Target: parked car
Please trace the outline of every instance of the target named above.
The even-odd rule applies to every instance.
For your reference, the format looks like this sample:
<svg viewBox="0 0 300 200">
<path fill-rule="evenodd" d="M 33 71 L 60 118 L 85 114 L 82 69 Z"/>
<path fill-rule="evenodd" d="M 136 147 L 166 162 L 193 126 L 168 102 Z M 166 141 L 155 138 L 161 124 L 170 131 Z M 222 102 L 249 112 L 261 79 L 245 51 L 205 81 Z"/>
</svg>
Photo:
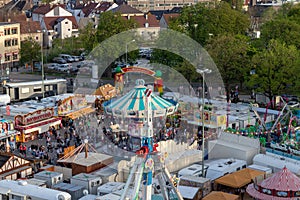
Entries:
<svg viewBox="0 0 300 200">
<path fill-rule="evenodd" d="M 71 65 L 69 64 L 62 64 L 58 66 L 57 71 L 66 72 L 70 71 L 71 69 Z"/>
<path fill-rule="evenodd" d="M 61 64 L 66 64 L 67 62 L 67 61 L 60 57 L 55 57 L 54 59 L 53 57 L 53 62 Z"/>
<path fill-rule="evenodd" d="M 72 56 L 72 57 L 76 63 L 77 62 L 81 60 L 79 59 L 82 57 L 78 56 Z"/>
<path fill-rule="evenodd" d="M 59 54 L 59 57 L 63 58 L 65 60 L 69 63 L 70 62 L 74 62 L 75 61 L 73 57 L 71 55 L 65 54 Z"/>
<path fill-rule="evenodd" d="M 58 66 L 59 68 L 59 64 L 57 63 L 48 63 L 50 64 L 46 64 L 47 69 L 52 70 L 56 70 L 57 68 Z"/>
</svg>

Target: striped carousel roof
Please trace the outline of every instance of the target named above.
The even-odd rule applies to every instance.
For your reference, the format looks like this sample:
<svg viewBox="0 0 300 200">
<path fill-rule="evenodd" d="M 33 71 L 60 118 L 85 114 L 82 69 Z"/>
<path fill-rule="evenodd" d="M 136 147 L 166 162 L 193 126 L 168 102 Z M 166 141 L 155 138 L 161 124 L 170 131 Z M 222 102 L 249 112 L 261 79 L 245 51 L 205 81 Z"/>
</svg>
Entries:
<svg viewBox="0 0 300 200">
<path fill-rule="evenodd" d="M 260 183 L 253 183 L 249 185 L 248 186 L 246 190 L 248 194 L 256 199 L 261 200 L 294 200 L 299 199 L 300 189 L 300 179 L 296 175 L 291 172 L 285 167 L 282 170 L 276 173 L 271 177 L 268 178 L 264 180 Z"/>
<path fill-rule="evenodd" d="M 299 191 L 300 189 L 300 178 L 299 178 L 285 167 L 282 170 L 276 173 L 271 177 L 263 181 L 262 180 L 261 186 L 265 188 L 278 190 L 281 191 Z"/>
<path fill-rule="evenodd" d="M 117 111 L 125 112 L 132 111 L 136 112 L 145 111 L 145 107 L 146 97 L 145 92 L 147 88 L 147 87 L 143 85 L 144 81 L 140 81 L 138 85 L 132 90 L 125 95 L 118 99 L 114 100 L 113 100 L 108 104 L 105 106 L 105 110 L 108 111 L 113 111 L 115 115 Z M 152 93 L 150 94 L 151 98 L 151 108 L 154 112 L 159 113 L 155 111 L 166 111 L 166 112 L 162 113 L 162 115 L 167 114 L 165 113 L 169 114 L 169 110 L 170 111 L 174 112 L 175 110 L 176 105 L 175 105 L 168 101 Z"/>
</svg>

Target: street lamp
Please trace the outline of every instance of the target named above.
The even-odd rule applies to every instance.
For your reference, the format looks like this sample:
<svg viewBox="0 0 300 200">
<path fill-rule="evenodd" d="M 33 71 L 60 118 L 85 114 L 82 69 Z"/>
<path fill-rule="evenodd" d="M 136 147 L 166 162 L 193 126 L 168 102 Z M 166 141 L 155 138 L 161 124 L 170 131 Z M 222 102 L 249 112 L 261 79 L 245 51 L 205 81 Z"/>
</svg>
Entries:
<svg viewBox="0 0 300 200">
<path fill-rule="evenodd" d="M 42 30 L 41 43 L 41 64 L 42 78 L 42 95 L 43 99 L 45 97 L 44 84 L 44 68 L 43 53 L 43 43 L 44 41 L 43 36 L 44 30 Z"/>
<path fill-rule="evenodd" d="M 133 42 L 135 42 L 135 39 L 132 40 L 126 43 L 126 49 L 125 56 L 125 60 L 126 68 L 127 66 L 128 54 L 127 56 L 128 52 L 128 45 Z M 129 81 L 129 74 L 127 74 L 126 79 L 126 83 L 130 82 Z"/>
<path fill-rule="evenodd" d="M 204 154 L 205 149 L 204 142 L 205 142 L 204 125 L 204 107 L 205 101 L 204 103 L 205 93 L 205 73 L 209 74 L 210 73 L 213 71 L 209 69 L 197 69 L 196 71 L 201 74 L 203 79 L 202 84 L 202 114 L 201 118 L 202 116 L 202 177 L 205 177 L 204 170 L 205 165 L 204 167 L 205 152 Z"/>
<path fill-rule="evenodd" d="M 125 60 L 126 63 L 125 63 L 127 67 L 127 63 L 128 55 L 127 57 L 128 51 L 128 45 L 133 42 L 135 42 L 135 39 L 132 40 L 126 43 L 126 47 Z"/>
</svg>

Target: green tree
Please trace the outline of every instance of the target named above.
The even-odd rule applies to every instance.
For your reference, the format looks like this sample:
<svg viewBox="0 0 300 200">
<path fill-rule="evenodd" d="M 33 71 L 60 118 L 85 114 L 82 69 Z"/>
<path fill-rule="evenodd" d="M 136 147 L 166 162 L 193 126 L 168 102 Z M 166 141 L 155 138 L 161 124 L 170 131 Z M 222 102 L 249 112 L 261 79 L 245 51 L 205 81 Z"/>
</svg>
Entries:
<svg viewBox="0 0 300 200">
<path fill-rule="evenodd" d="M 272 101 L 276 95 L 280 95 L 285 92 L 288 87 L 294 86 L 299 78 L 299 52 L 295 46 L 291 45 L 287 45 L 277 40 L 271 40 L 265 49 L 261 52 L 256 54 L 252 59 L 255 70 L 255 74 L 251 76 L 249 82 L 248 80 L 248 85 L 252 87 L 257 87 L 257 91 L 262 92 Z M 273 109 L 275 105 L 272 102 Z"/>
<path fill-rule="evenodd" d="M 294 45 L 298 47 L 299 49 L 300 45 L 300 24 L 298 24 L 294 21 L 287 18 L 283 18 L 279 19 L 275 19 L 268 22 L 263 25 L 261 29 L 261 34 L 262 48 L 268 44 L 270 40 L 275 39 L 287 44 L 288 45 Z"/>
<path fill-rule="evenodd" d="M 125 31 L 135 28 L 137 28 L 137 23 L 133 20 L 131 19 L 127 20 L 122 17 L 120 13 L 114 13 L 110 11 L 106 12 L 105 12 L 100 15 L 99 21 L 97 29 L 97 39 L 99 43 L 110 37 L 122 32 Z"/>
<path fill-rule="evenodd" d="M 231 99 L 229 95 L 230 93 L 230 83 L 234 82 L 234 81 L 238 82 L 243 83 L 246 74 L 250 72 L 249 63 L 249 58 L 251 57 L 251 53 L 249 56 L 249 52 L 252 52 L 247 38 L 243 36 L 238 35 L 234 36 L 228 35 L 223 35 L 211 41 L 206 47 L 208 52 L 213 59 L 218 68 L 219 71 L 222 77 L 227 95 L 227 100 Z"/>
<path fill-rule="evenodd" d="M 41 45 L 37 42 L 31 38 L 26 38 L 25 40 L 21 42 L 20 56 L 21 56 L 20 60 L 21 64 L 30 63 L 30 64 L 32 67 L 33 70 L 33 62 L 41 59 Z"/>
<path fill-rule="evenodd" d="M 79 34 L 78 41 L 80 41 L 80 45 L 81 47 L 89 52 L 95 47 L 98 45 L 97 36 L 97 29 L 95 29 L 93 24 L 92 23 L 88 23 L 84 28 L 79 30 Z"/>
<path fill-rule="evenodd" d="M 185 7 L 182 12 L 180 16 L 174 20 L 172 20 L 170 24 L 170 28 L 174 30 L 179 31 L 188 35 L 201 44 L 205 45 L 207 41 L 211 37 L 217 37 L 224 34 L 244 34 L 248 30 L 250 23 L 248 15 L 236 10 L 231 8 L 231 7 L 228 3 L 221 1 L 222 2 L 206 4 L 208 3 L 199 3 L 193 6 Z"/>
<path fill-rule="evenodd" d="M 109 11 L 101 14 L 99 20 L 96 33 L 97 40 L 98 44 L 102 45 L 103 49 L 99 48 L 95 53 L 94 51 L 94 56 L 100 59 L 106 59 L 100 61 L 102 64 L 111 59 L 109 58 L 117 58 L 121 56 L 125 57 L 125 55 L 120 55 L 124 50 L 125 46 L 135 39 L 135 35 L 133 34 L 123 35 L 119 36 L 122 37 L 122 40 L 115 35 L 133 29 L 137 27 L 137 23 L 131 19 L 129 20 L 123 18 L 120 13 L 114 13 Z M 105 63 L 109 65 L 104 74 L 107 78 L 112 76 L 112 67 L 115 67 L 113 63 Z M 128 60 L 131 60 L 130 57 L 135 55 L 136 53 L 128 51 Z M 132 49 L 134 42 L 128 46 L 128 50 Z M 106 39 L 110 38 L 108 43 Z"/>
</svg>

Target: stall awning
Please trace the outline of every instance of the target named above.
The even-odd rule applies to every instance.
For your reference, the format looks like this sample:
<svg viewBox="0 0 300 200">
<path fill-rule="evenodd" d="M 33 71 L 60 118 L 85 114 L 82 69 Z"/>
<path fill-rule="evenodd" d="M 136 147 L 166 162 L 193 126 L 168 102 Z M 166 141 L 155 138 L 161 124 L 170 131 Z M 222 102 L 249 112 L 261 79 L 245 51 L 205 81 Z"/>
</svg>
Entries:
<svg viewBox="0 0 300 200">
<path fill-rule="evenodd" d="M 96 110 L 91 107 L 86 107 L 81 109 L 68 114 L 66 116 L 72 119 L 76 119 L 84 115 L 89 114 L 95 112 L 95 111 Z"/>
<path fill-rule="evenodd" d="M 241 177 L 237 175 L 233 174 L 228 174 L 224 176 L 216 180 L 215 179 L 215 183 L 230 187 L 235 188 L 241 188 L 250 183 L 251 181 L 251 179 Z"/>
<path fill-rule="evenodd" d="M 239 198 L 239 196 L 237 195 L 227 193 L 223 192 L 221 192 L 213 191 L 203 198 L 203 200 L 238 200 Z"/>
<path fill-rule="evenodd" d="M 15 129 L 18 130 L 23 131 L 23 133 L 30 133 L 35 131 L 39 131 L 41 133 L 48 131 L 50 126 L 52 126 L 59 125 L 61 122 L 61 118 L 59 117 L 54 117 L 56 118 L 52 118 L 35 123 L 29 125 L 23 126 L 16 126 Z"/>
</svg>

